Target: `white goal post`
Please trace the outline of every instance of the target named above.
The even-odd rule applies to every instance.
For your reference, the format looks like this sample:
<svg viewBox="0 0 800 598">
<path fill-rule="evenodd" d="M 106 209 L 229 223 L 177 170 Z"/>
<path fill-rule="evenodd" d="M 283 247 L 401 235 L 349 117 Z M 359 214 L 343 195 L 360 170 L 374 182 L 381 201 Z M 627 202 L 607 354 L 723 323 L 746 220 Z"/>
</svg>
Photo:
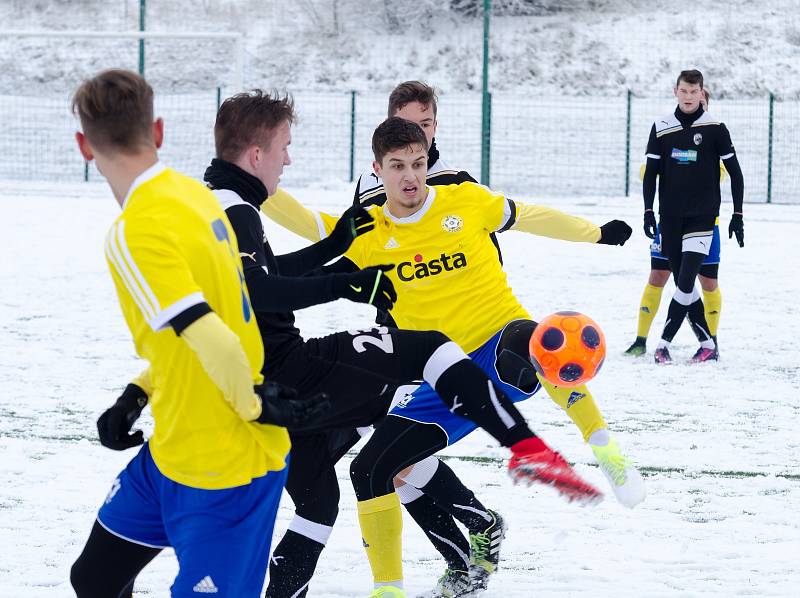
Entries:
<svg viewBox="0 0 800 598">
<path fill-rule="evenodd" d="M 241 91 L 243 83 L 244 57 L 244 38 L 242 34 L 237 32 L 181 32 L 127 31 L 53 30 L 0 30 L 0 38 L 18 38 L 23 37 L 50 38 L 129 38 L 142 40 L 150 38 L 171 39 L 228 39 L 234 41 L 234 77 L 233 86 L 236 91 Z"/>
</svg>

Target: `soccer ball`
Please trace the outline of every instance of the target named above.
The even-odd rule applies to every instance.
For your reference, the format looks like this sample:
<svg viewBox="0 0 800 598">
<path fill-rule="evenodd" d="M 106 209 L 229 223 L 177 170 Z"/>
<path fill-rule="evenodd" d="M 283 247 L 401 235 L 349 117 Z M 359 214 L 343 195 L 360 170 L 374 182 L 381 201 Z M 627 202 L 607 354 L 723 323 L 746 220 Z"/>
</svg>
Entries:
<svg viewBox="0 0 800 598">
<path fill-rule="evenodd" d="M 537 372 L 554 386 L 571 387 L 582 385 L 594 377 L 602 366 L 606 352 L 606 347 L 603 332 L 594 320 L 583 314 L 572 311 L 561 311 L 546 317 L 537 326 L 532 333 L 529 345 L 530 359 Z"/>
</svg>

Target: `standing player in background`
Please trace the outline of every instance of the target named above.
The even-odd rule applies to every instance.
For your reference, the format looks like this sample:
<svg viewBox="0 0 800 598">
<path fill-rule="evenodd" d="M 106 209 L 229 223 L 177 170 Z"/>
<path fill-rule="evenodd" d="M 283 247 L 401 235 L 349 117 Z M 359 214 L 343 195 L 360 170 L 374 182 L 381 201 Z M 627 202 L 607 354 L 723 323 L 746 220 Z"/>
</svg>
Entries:
<svg viewBox="0 0 800 598">
<path fill-rule="evenodd" d="M 390 315 L 400 326 L 415 329 L 439 329 L 453 335 L 514 402 L 529 398 L 540 386 L 528 356 L 528 342 L 535 323 L 512 294 L 487 232 L 508 228 L 560 239 L 615 245 L 625 243 L 632 229 L 623 222 L 614 220 L 600 227 L 549 208 L 518 204 L 475 183 L 429 187 L 425 183 L 427 168 L 427 137 L 417 124 L 395 116 L 382 123 L 373 134 L 374 168 L 383 180 L 387 196 L 386 205 L 369 209 L 375 220 L 375 231 L 356 239 L 344 257 L 330 269 L 349 272 L 388 256 L 398 265 L 389 274 L 399 295 Z M 440 402 L 434 389 L 425 383 L 392 410 L 351 464 L 351 477 L 359 502 L 386 499 L 394 494 L 396 476 L 431 497 L 437 505 L 470 529 L 494 521 L 498 532 L 501 524 L 439 461 L 427 458 L 475 430 L 472 424 L 435 405 Z M 644 499 L 644 488 L 639 475 L 615 444 L 585 385 L 568 389 L 543 383 L 554 400 L 563 405 L 593 404 L 585 420 L 575 422 L 606 457 L 603 470 L 631 506 Z M 385 540 L 383 547 L 367 541 L 371 565 L 378 554 L 394 562 L 384 564 L 384 571 L 393 571 L 403 579 L 400 558 L 400 534 Z M 376 583 L 383 582 L 381 573 L 373 566 Z M 503 534 L 499 533 L 489 539 L 494 542 Z"/>
<path fill-rule="evenodd" d="M 242 276 L 236 241 L 219 203 L 205 187 L 159 163 L 157 153 L 163 138 L 163 121 L 153 119 L 153 90 L 142 77 L 128 71 L 110 70 L 84 82 L 73 96 L 73 112 L 79 117 L 83 131 L 75 136 L 84 159 L 94 160 L 123 210 L 107 234 L 105 251 L 122 310 L 138 353 L 151 366 L 97 422 L 102 444 L 122 449 L 143 444 L 142 432 L 129 433 L 147 401 L 141 386 L 148 388 L 155 426 L 153 435 L 116 479 L 100 510 L 86 545 L 71 570 L 71 582 L 79 598 L 129 597 L 134 578 L 164 547 L 173 546 L 180 568 L 171 590 L 172 596 L 195 596 L 199 593 L 254 597 L 259 596 L 267 564 L 274 520 L 287 472 L 288 435 L 282 425 L 305 423 L 325 409 L 324 401 L 298 402 L 288 398 L 292 393 L 274 385 L 253 389 L 262 382 L 263 349 Z"/>
<path fill-rule="evenodd" d="M 661 236 L 657 226 L 655 236 L 650 246 L 651 264 L 651 271 L 640 302 L 637 331 L 637 338 L 625 352 L 629 356 L 643 356 L 646 352 L 646 342 L 654 318 L 659 308 L 663 291 L 671 272 L 668 258 L 661 252 Z M 709 253 L 703 261 L 698 276 L 703 293 L 704 311 L 709 331 L 716 343 L 722 304 L 721 293 L 718 284 L 718 274 L 720 258 L 720 248 L 719 217 L 714 224 L 712 243 Z M 710 92 L 703 88 L 703 97 L 700 102 L 703 110 L 707 112 L 710 99 Z M 720 182 L 724 182 L 727 172 L 720 162 Z M 642 182 L 647 165 L 643 164 L 640 169 L 639 177 Z M 694 330 L 698 329 L 690 319 Z"/>
<path fill-rule="evenodd" d="M 676 288 L 668 309 L 667 320 L 655 353 L 655 363 L 666 364 L 672 362 L 669 346 L 687 314 L 701 343 L 692 359 L 694 363 L 717 360 L 719 356 L 716 341 L 707 323 L 703 304 L 694 282 L 713 246 L 713 232 L 720 210 L 720 159 L 730 175 L 734 211 L 728 227 L 729 238 L 735 236 L 741 248 L 744 244 L 743 215 L 744 180 L 727 127 L 703 109 L 703 76 L 697 69 L 680 72 L 674 92 L 679 104 L 673 113 L 653 122 L 647 147 L 647 162 L 643 180 L 644 210 L 644 232 L 650 238 L 655 239 L 657 225 L 653 208 L 658 178 L 661 253 L 668 258 Z"/>
<path fill-rule="evenodd" d="M 316 270 L 347 249 L 354 239 L 373 229 L 372 218 L 361 205 L 349 208 L 326 239 L 291 254 L 275 255 L 266 237 L 258 209 L 275 191 L 284 167 L 291 163 L 288 152 L 295 112 L 291 99 L 254 91 L 229 97 L 220 107 L 214 127 L 216 154 L 204 177 L 227 212 L 243 259 L 244 275 L 266 350 L 263 373 L 268 379 L 292 385 L 302 395 L 324 392 L 330 397 L 331 410 L 313 425 L 290 429 L 292 448 L 287 489 L 295 505 L 295 517 L 271 558 L 268 597 L 283 598 L 305 596 L 313 571 L 337 516 L 339 492 L 334 465 L 359 437 L 353 427 L 372 425 L 387 414 L 394 387 L 421 378 L 438 389 L 445 410 L 474 421 L 513 452 L 509 471 L 520 478 L 552 484 L 570 499 L 594 498 L 599 493 L 579 479 L 564 461 L 535 437 L 507 397 L 464 352 L 440 332 L 381 328 L 336 333 L 305 341 L 296 327 L 293 310 L 341 298 L 369 303 L 390 311 L 394 297 L 393 284 L 383 272 L 393 267 L 371 267 L 354 273 L 328 273 Z M 391 503 L 392 498 L 359 503 L 359 518 L 367 543 L 383 544 L 382 536 L 396 531 L 400 507 Z"/>
</svg>

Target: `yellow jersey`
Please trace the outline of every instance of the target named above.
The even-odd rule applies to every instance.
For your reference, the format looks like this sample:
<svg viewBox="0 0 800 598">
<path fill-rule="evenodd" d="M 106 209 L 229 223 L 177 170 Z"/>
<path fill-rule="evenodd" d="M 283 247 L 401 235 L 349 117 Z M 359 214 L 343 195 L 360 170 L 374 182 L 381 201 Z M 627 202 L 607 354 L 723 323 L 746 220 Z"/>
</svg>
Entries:
<svg viewBox="0 0 800 598">
<path fill-rule="evenodd" d="M 209 378 L 192 349 L 170 328 L 170 320 L 189 308 L 205 301 L 238 337 L 250 363 L 254 384 L 262 382 L 263 347 L 244 283 L 235 235 L 217 199 L 205 186 L 158 163 L 137 177 L 124 201 L 122 212 L 107 233 L 105 252 L 125 319 L 139 355 L 150 363 L 149 374 L 152 391 L 150 401 L 155 427 L 148 446 L 159 470 L 171 480 L 194 488 L 219 489 L 243 485 L 271 471 L 283 469 L 290 444 L 286 429 L 242 420 Z"/>
<path fill-rule="evenodd" d="M 442 331 L 467 352 L 474 351 L 511 320 L 531 317 L 514 296 L 497 256 L 497 252 L 488 233 L 501 229 L 508 219 L 509 203 L 504 197 L 476 184 L 466 182 L 459 185 L 431 186 L 422 207 L 413 215 L 403 218 L 394 217 L 389 211 L 388 203 L 381 207 L 372 206 L 369 210 L 375 221 L 375 230 L 357 237 L 345 256 L 360 268 L 380 264 L 395 264 L 395 268 L 387 274 L 395 285 L 399 297 L 390 314 L 399 328 Z"/>
</svg>

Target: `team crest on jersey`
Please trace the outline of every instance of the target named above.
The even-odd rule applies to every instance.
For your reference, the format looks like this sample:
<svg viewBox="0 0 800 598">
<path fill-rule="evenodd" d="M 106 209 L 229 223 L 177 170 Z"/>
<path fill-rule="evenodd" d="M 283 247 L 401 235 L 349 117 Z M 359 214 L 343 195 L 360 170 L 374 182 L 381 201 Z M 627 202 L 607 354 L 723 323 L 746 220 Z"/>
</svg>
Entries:
<svg viewBox="0 0 800 598">
<path fill-rule="evenodd" d="M 693 138 L 694 143 L 695 145 L 699 145 L 703 142 L 702 141 L 703 138 L 701 133 L 696 133 Z"/>
<path fill-rule="evenodd" d="M 443 229 L 447 232 L 459 232 L 463 227 L 463 220 L 460 216 L 456 215 L 448 215 L 442 219 L 441 225 Z"/>
</svg>

